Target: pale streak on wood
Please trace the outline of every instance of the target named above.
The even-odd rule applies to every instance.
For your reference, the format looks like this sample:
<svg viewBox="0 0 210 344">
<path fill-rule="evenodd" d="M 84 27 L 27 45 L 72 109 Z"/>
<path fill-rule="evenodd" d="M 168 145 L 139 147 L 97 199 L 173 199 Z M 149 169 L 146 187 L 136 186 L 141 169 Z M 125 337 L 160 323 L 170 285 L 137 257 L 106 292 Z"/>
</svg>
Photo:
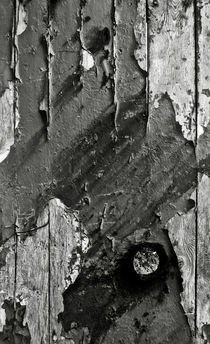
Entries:
<svg viewBox="0 0 210 344">
<path fill-rule="evenodd" d="M 198 238 L 197 269 L 197 339 L 196 344 L 205 344 L 210 343 L 210 338 L 206 336 L 205 331 L 206 326 L 210 325 L 210 233 L 209 229 L 210 219 L 210 178 L 205 175 L 201 176 L 199 173 L 198 190 Z"/>
<path fill-rule="evenodd" d="M 9 81 L 8 86 L 4 92 L 0 99 L 0 163 L 5 160 L 8 155 L 10 151 L 11 146 L 14 145 L 15 139 L 15 130 L 18 126 L 19 121 L 18 102 L 18 98 L 17 93 L 16 86 L 14 81 Z M 14 24 L 13 33 L 15 33 L 14 39 L 14 43 L 13 47 L 11 68 L 13 68 L 15 72 L 15 78 L 20 79 L 19 75 L 18 54 L 18 36 L 24 32 L 27 26 L 27 14 L 25 11 L 24 6 L 17 1 L 16 12 L 16 20 Z"/>
<path fill-rule="evenodd" d="M 30 236 L 28 236 L 24 241 L 19 238 L 17 250 L 17 271 L 16 294 L 16 299 L 22 304 L 26 305 L 26 311 L 24 319 L 24 323 L 27 323 L 31 337 L 31 344 L 48 344 L 49 336 L 48 337 L 49 331 L 48 303 L 49 277 L 49 235 L 48 214 L 49 210 L 48 205 L 40 215 L 37 221 L 37 226 L 44 226 Z"/>
<path fill-rule="evenodd" d="M 16 4 L 16 17 L 14 22 L 14 26 L 13 30 L 14 34 L 13 56 L 12 66 L 14 69 L 15 79 L 20 81 L 21 82 L 20 72 L 19 71 L 19 47 L 18 36 L 19 36 L 26 30 L 28 22 L 28 15 L 26 11 L 25 6 L 18 0 L 17 0 L 15 4 Z M 18 100 L 18 96 L 16 101 L 17 102 Z M 18 110 L 18 105 L 17 108 Z"/>
<path fill-rule="evenodd" d="M 195 54 L 194 31 L 194 10 L 193 1 L 185 11 L 183 0 L 170 0 L 159 1 L 159 6 L 154 6 L 152 0 L 148 0 L 149 14 L 149 60 L 149 81 L 150 101 L 151 107 L 159 107 L 158 101 L 163 94 L 167 93 L 172 101 L 177 121 L 182 127 L 182 131 L 185 138 L 189 140 L 195 141 L 196 126 L 195 119 L 194 103 L 195 75 Z"/>
<path fill-rule="evenodd" d="M 5 325 L 6 316 L 5 311 L 2 307 L 3 304 L 5 300 L 10 300 L 10 299 L 14 300 L 15 282 L 15 242 L 14 238 L 10 238 L 5 244 L 3 244 L 0 248 L 1 263 L 5 258 L 5 263 L 0 269 L 0 332 L 4 331 L 3 330 L 3 326 Z"/>
<path fill-rule="evenodd" d="M 200 21 L 200 26 L 198 34 L 198 114 L 197 133 L 198 137 L 202 135 L 210 120 L 210 58 L 209 60 L 210 52 L 210 2 L 207 0 L 198 0 L 198 6 Z"/>
<path fill-rule="evenodd" d="M 167 223 L 167 227 L 169 234 L 170 239 L 177 257 L 180 270 L 182 278 L 183 287 L 183 291 L 181 294 L 181 303 L 183 307 L 185 313 L 188 319 L 189 324 L 193 334 L 195 334 L 195 266 L 196 258 L 195 254 L 196 250 L 196 244 L 195 240 L 196 236 L 196 219 L 195 210 L 191 209 L 188 213 L 180 215 L 176 215 Z"/>
<path fill-rule="evenodd" d="M 61 339 L 61 334 L 62 330 L 61 323 L 58 323 L 58 316 L 63 310 L 63 292 L 67 289 L 70 284 L 74 283 L 80 272 L 82 259 L 81 254 L 86 253 L 89 247 L 89 241 L 84 229 L 79 222 L 77 214 L 72 212 L 58 199 L 52 199 L 40 215 L 37 221 L 37 225 L 38 229 L 24 240 L 19 238 L 17 249 L 17 271 L 16 300 L 27 307 L 24 319 L 24 324 L 28 324 L 29 331 L 31 336 L 31 344 L 41 343 L 46 344 L 53 339 L 55 342 Z"/>
<path fill-rule="evenodd" d="M 9 82 L 8 87 L 4 92 L 0 99 L 0 163 L 4 160 L 5 160 L 8 155 L 10 151 L 11 146 L 14 144 L 14 120 L 15 122 L 14 113 L 14 84 L 13 82 Z"/>
<path fill-rule="evenodd" d="M 146 14 L 147 16 L 146 9 L 146 0 L 140 0 L 138 3 L 136 21 L 134 27 L 134 32 L 136 40 L 138 44 L 138 48 L 135 50 L 134 54 L 140 68 L 144 71 L 148 71 L 147 58 L 147 52 L 148 48 L 147 41 L 148 34 L 147 29 L 147 21 Z"/>
<path fill-rule="evenodd" d="M 50 230 L 50 305 L 50 329 L 55 341 L 61 339 L 61 335 L 62 327 L 61 323 L 58 323 L 58 316 L 63 310 L 63 292 L 67 289 L 69 285 L 74 283 L 80 272 L 81 266 L 81 252 L 85 253 L 87 251 L 89 243 L 88 239 L 75 213 L 71 212 L 59 199 L 54 199 L 49 202 Z"/>
<path fill-rule="evenodd" d="M 0 8 L 1 13 L 0 16 L 0 32 L 1 30 L 0 45 L 1 56 L 0 65 L 0 86 L 1 90 L 0 107 L 0 163 L 5 160 L 9 153 L 11 147 L 14 143 L 14 132 L 16 124 L 14 110 L 14 89 L 15 85 L 13 80 L 12 65 L 11 67 L 13 54 L 11 54 L 12 49 L 13 45 L 14 28 L 12 26 L 13 4 L 9 1 L 1 1 Z"/>
<path fill-rule="evenodd" d="M 18 92 L 17 81 L 21 82 L 21 80 L 19 68 L 19 45 L 18 40 L 20 35 L 26 30 L 28 22 L 28 15 L 25 9 L 25 6 L 18 0 L 15 2 L 16 8 L 16 17 L 14 23 L 13 31 L 14 39 L 14 43 L 12 47 L 12 60 L 11 67 L 13 68 L 14 72 L 15 79 L 14 84 L 14 103 L 13 107 L 14 113 L 14 125 L 15 129 L 17 128 L 20 120 L 19 107 L 19 99 Z"/>
<path fill-rule="evenodd" d="M 28 22 L 28 16 L 24 6 L 19 0 L 18 0 L 16 2 L 17 9 L 16 14 L 17 15 L 16 22 L 16 32 L 17 36 L 21 34 L 26 30 Z"/>
</svg>

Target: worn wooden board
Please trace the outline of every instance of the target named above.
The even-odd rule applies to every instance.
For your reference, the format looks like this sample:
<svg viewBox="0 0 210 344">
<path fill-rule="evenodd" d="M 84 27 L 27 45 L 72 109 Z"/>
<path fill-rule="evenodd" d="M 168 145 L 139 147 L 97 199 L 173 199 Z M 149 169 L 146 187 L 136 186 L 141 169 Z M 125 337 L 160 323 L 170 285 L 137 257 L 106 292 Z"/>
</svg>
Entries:
<svg viewBox="0 0 210 344">
<path fill-rule="evenodd" d="M 50 64 L 52 76 L 51 85 L 51 125 L 49 129 L 49 134 L 52 139 L 53 143 L 54 158 L 63 149 L 72 145 L 72 142 L 81 131 L 87 128 L 93 120 L 102 116 L 112 103 L 113 99 L 111 86 L 110 86 L 111 62 L 111 43 L 107 41 L 108 45 L 106 49 L 109 57 L 104 57 L 105 53 L 103 41 L 104 28 L 107 28 L 106 34 L 112 36 L 111 27 L 111 12 L 112 10 L 111 1 L 96 1 L 92 0 L 87 3 L 78 1 L 69 2 L 65 1 L 61 2 L 56 5 L 51 12 L 52 49 L 53 53 Z M 97 38 L 99 43 L 98 47 Z"/>
<path fill-rule="evenodd" d="M 192 208 L 188 213 L 175 215 L 168 225 L 169 235 L 178 259 L 185 263 L 180 268 L 183 280 L 182 304 L 193 332 L 196 319 L 198 332 L 197 344 L 209 342 L 209 251 L 208 246 L 209 228 L 209 164 L 208 160 L 210 144 L 208 129 L 209 119 L 209 31 L 210 5 L 208 0 L 190 1 L 120 1 L 102 0 L 50 2 L 43 0 L 38 5 L 33 1 L 16 1 L 15 61 L 13 65 L 18 85 L 18 94 L 14 94 L 14 85 L 10 72 L 11 22 L 3 19 L 11 17 L 12 5 L 2 0 L 0 4 L 3 33 L 0 37 L 0 46 L 4 47 L 0 60 L 1 92 L 0 107 L 2 118 L 0 130 L 3 147 L 2 159 L 9 155 L 3 164 L 1 175 L 2 202 L 1 226 L 7 228 L 9 233 L 13 231 L 12 218 L 17 213 L 21 226 L 31 219 L 40 206 L 39 199 L 47 201 L 54 191 L 67 200 L 68 205 L 77 206 L 75 199 L 85 204 L 82 217 L 90 228 L 98 227 L 102 238 L 106 233 L 111 245 L 116 241 L 108 231 L 117 224 L 116 230 L 123 241 L 127 233 L 142 225 L 141 216 L 150 225 L 145 214 L 153 206 L 157 215 L 157 206 L 172 184 L 174 195 L 178 179 L 173 174 L 173 159 L 181 164 L 180 169 L 176 167 L 176 175 L 183 174 L 189 167 L 189 179 L 194 160 L 186 157 L 185 144 L 191 154 L 191 145 L 181 137 L 172 115 L 180 125 L 185 138 L 197 143 L 197 158 L 200 171 L 197 198 L 197 230 L 195 213 Z M 28 325 L 33 344 L 39 342 L 42 336 L 44 342 L 60 340 L 62 326 L 58 322 L 58 316 L 63 310 L 62 293 L 76 277 L 80 268 L 79 250 L 83 244 L 76 215 L 63 205 L 59 199 L 52 199 L 38 219 L 39 224 L 50 223 L 26 238 L 20 236 L 17 249 L 17 288 L 16 301 L 26 305 L 25 321 Z M 90 140 L 90 147 L 68 162 L 70 153 L 55 161 L 63 153 L 63 149 L 71 147 L 74 139 L 98 119 L 103 121 L 106 116 L 110 122 L 102 125 L 102 130 Z M 2 284 L 2 301 L 13 294 L 14 242 L 12 238 L 1 250 L 7 253 L 6 264 L 2 269 L 4 275 L 11 276 L 11 284 L 6 277 Z M 139 119 L 145 110 L 146 131 L 141 124 L 143 147 L 140 139 L 135 147 L 135 130 L 128 125 L 130 119 Z M 17 110 L 14 98 L 18 99 L 20 118 L 14 149 L 9 150 L 15 141 L 14 132 Z M 106 156 L 100 165 L 93 159 L 94 175 L 86 173 L 92 162 L 89 155 Z M 68 191 L 69 181 L 72 177 L 76 196 Z M 69 270 L 69 261 L 76 256 L 75 271 Z M 128 142 L 135 148 L 121 155 Z M 1 329 L 6 315 L 0 311 Z M 197 258 L 197 278 L 195 282 L 195 262 Z M 127 161 L 131 171 L 126 175 Z M 140 196 L 135 194 L 141 184 Z M 134 160 L 135 173 L 130 163 Z M 34 313 L 40 314 L 34 321 Z M 110 144 L 112 153 L 107 152 Z M 196 248 L 195 240 L 196 234 L 198 240 Z M 117 207 L 113 214 L 113 204 Z M 16 192 L 12 189 L 16 183 Z M 6 185 L 10 185 L 6 194 Z M 134 214 L 129 209 L 138 211 Z M 195 14 L 194 3 L 197 7 Z"/>
<path fill-rule="evenodd" d="M 25 238 L 20 236 L 18 237 L 17 254 L 16 298 L 16 300 L 22 305 L 26 306 L 26 309 L 24 319 L 24 323 L 27 324 L 31 338 L 31 344 L 36 344 L 38 343 L 49 344 L 49 230 L 48 217 L 49 210 L 48 205 L 39 216 L 37 223 L 37 229 L 29 236 Z"/>
<path fill-rule="evenodd" d="M 73 284 L 81 271 L 81 263 L 82 259 L 81 254 L 87 252 L 88 246 L 88 238 L 83 231 L 76 214 L 75 214 L 67 208 L 64 205 L 59 199 L 52 199 L 49 203 L 50 234 L 50 336 L 55 342 L 61 340 L 64 335 L 61 322 L 58 321 L 59 314 L 63 312 L 63 294 L 70 284 Z"/>
<path fill-rule="evenodd" d="M 145 85 L 145 72 L 147 69 L 147 54 L 146 9 L 146 1 L 139 2 L 137 7 L 135 2 L 120 2 L 116 1 L 115 4 L 115 12 L 114 10 L 116 24 L 114 42 L 115 72 L 115 102 L 117 106 L 115 117 L 115 125 L 117 130 L 121 125 L 126 125 L 126 120 L 137 114 L 142 110 L 142 102 Z M 134 110 L 127 114 L 125 114 L 126 106 L 130 106 Z"/>
<path fill-rule="evenodd" d="M 12 238 L 6 241 L 0 248 L 0 333 L 3 332 L 3 328 L 6 323 L 6 316 L 5 309 L 1 307 L 3 306 L 5 301 L 8 300 L 12 300 L 14 303 L 15 291 L 15 267 L 16 261 L 15 259 L 16 243 L 13 236 Z"/>
<path fill-rule="evenodd" d="M 19 10 L 19 28 L 16 40 L 18 59 L 18 69 L 17 74 L 19 110 L 20 117 L 19 128 L 15 150 L 11 155 L 11 159 L 13 163 L 13 168 L 10 173 L 11 179 L 16 180 L 16 197 L 18 204 L 18 215 L 27 217 L 34 214 L 34 210 L 37 205 L 34 200 L 46 186 L 49 169 L 49 153 L 46 138 L 46 115 L 45 111 L 40 112 L 40 104 L 45 96 L 48 92 L 47 87 L 47 66 L 47 49 L 44 37 L 48 26 L 48 17 L 47 0 L 43 0 L 39 2 L 39 6 L 33 1 L 28 2 L 23 2 Z M 31 198 L 32 193 L 34 195 L 32 200 Z"/>
<path fill-rule="evenodd" d="M 197 254 L 197 302 L 197 339 L 196 343 L 201 344 L 210 343 L 209 328 L 210 330 L 210 309 L 209 292 L 210 270 L 210 242 L 209 229 L 210 207 L 209 192 L 210 194 L 210 179 L 207 175 L 203 175 L 199 174 L 198 187 L 198 222 L 197 247 L 198 245 Z"/>
<path fill-rule="evenodd" d="M 196 123 L 195 100 L 195 48 L 194 25 L 194 7 L 193 2 L 185 3 L 179 0 L 155 2 L 148 0 L 148 23 L 147 27 L 148 41 L 147 49 L 148 53 L 148 74 L 149 110 L 148 133 L 151 129 L 150 122 L 155 121 L 155 112 L 160 106 L 160 99 L 165 96 L 172 105 L 177 124 L 180 124 L 183 136 L 188 140 L 196 142 Z M 177 215 L 169 222 L 168 229 L 172 244 L 177 255 L 178 261 L 183 261 L 179 268 L 182 274 L 183 282 L 182 305 L 187 316 L 193 333 L 195 334 L 195 272 L 196 258 L 195 260 L 196 245 L 195 241 L 196 235 L 196 216 L 193 210 L 187 214 L 181 216 Z M 168 110 L 162 108 L 162 116 Z M 168 158 L 173 160 L 173 155 Z"/>
<path fill-rule="evenodd" d="M 195 142 L 195 135 L 196 129 L 194 105 L 195 101 L 195 49 L 194 26 L 194 7 L 192 1 L 186 2 L 179 0 L 166 1 L 157 2 L 149 0 L 148 4 L 149 22 L 148 26 L 149 44 L 148 50 L 149 52 L 149 82 L 150 112 L 152 112 L 152 107 L 158 107 L 158 103 L 161 96 L 167 94 L 172 102 L 177 121 L 181 126 L 184 137 Z"/>
<path fill-rule="evenodd" d="M 14 23 L 14 10 L 12 1 L 1 1 L 0 6 L 0 161 L 1 165 L 0 170 L 0 177 L 1 181 L 0 186 L 0 228 L 1 226 L 0 241 L 1 244 L 0 249 L 0 340 L 2 340 L 3 331 L 6 324 L 7 313 L 6 306 L 6 302 L 14 303 L 15 291 L 15 241 L 11 234 L 14 230 L 13 207 L 9 201 L 13 188 L 9 187 L 3 166 L 5 166 L 7 157 L 14 142 L 15 121 L 14 106 L 14 86 L 15 88 L 12 62 L 12 58 L 14 33 L 13 27 Z"/>
<path fill-rule="evenodd" d="M 210 109 L 210 94 L 209 90 L 210 76 L 210 63 L 209 59 L 210 49 L 210 39 L 209 35 L 210 27 L 210 5 L 209 1 L 203 0 L 199 0 L 197 3 L 197 52 L 198 52 L 197 56 L 198 78 L 197 77 L 198 85 L 198 120 L 197 127 L 198 137 L 202 135 L 207 127 L 209 123 Z M 198 157 L 200 160 L 202 153 L 198 144 Z"/>
<path fill-rule="evenodd" d="M 74 121 L 77 121 L 79 114 L 80 105 L 77 100 L 74 99 L 75 89 L 80 88 L 80 82 L 78 74 L 77 74 L 80 63 L 80 43 L 77 37 L 78 37 L 80 9 L 79 1 L 71 1 L 73 2 L 65 1 L 58 2 L 51 6 L 50 10 L 51 44 L 51 53 L 49 57 L 49 66 L 51 75 L 50 86 L 50 114 L 50 124 L 48 130 L 48 134 L 53 145 L 55 156 L 59 150 L 63 145 L 62 141 L 66 142 L 67 146 L 69 144 L 71 128 L 72 128 Z"/>
<path fill-rule="evenodd" d="M 210 206 L 209 201 L 210 183 L 209 176 L 209 132 L 210 110 L 210 66 L 209 62 L 210 44 L 210 39 L 209 35 L 210 29 L 210 5 L 209 1 L 202 0 L 197 2 L 197 69 L 198 73 L 197 78 L 198 82 L 197 86 L 198 96 L 197 145 L 196 150 L 199 167 L 201 172 L 204 172 L 204 174 L 199 173 L 198 178 L 198 212 L 197 235 L 197 309 L 197 317 L 196 321 L 197 329 L 197 339 L 196 343 L 201 344 L 206 343 L 210 343 L 210 305 L 209 296 L 210 272 L 209 229 L 210 214 L 209 209 Z"/>
<path fill-rule="evenodd" d="M 196 228 L 195 213 L 195 209 L 191 209 L 188 213 L 184 214 L 178 214 L 174 217 L 168 222 L 167 227 L 169 234 L 170 239 L 175 251 L 177 257 L 182 279 L 183 289 L 181 296 L 181 303 L 189 322 L 193 335 L 195 335 L 195 284 L 196 276 L 195 278 L 196 260 Z"/>
<path fill-rule="evenodd" d="M 14 83 L 13 72 L 11 67 L 12 61 L 13 30 L 13 5 L 12 1 L 1 1 L 0 8 L 0 48 L 1 52 L 0 65 L 0 127 L 0 162 L 2 162 L 7 156 L 9 154 L 10 148 L 14 143 L 14 129 L 15 117 L 13 109 L 14 99 Z"/>
</svg>

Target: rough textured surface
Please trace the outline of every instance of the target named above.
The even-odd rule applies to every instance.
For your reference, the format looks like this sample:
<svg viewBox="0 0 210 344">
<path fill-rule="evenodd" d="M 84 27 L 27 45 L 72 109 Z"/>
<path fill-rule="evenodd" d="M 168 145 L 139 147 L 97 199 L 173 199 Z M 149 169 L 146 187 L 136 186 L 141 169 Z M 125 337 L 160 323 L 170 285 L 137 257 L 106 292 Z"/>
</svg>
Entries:
<svg viewBox="0 0 210 344">
<path fill-rule="evenodd" d="M 194 208 L 186 213 L 178 213 L 171 219 L 167 225 L 168 230 L 170 239 L 176 253 L 181 274 L 183 281 L 183 291 L 181 295 L 182 305 L 188 318 L 189 323 L 194 335 L 196 331 L 195 326 L 195 282 L 196 278 L 195 274 L 196 264 L 196 225 L 195 210 Z"/>
<path fill-rule="evenodd" d="M 149 92 L 151 106 L 158 107 L 161 94 L 167 93 L 172 102 L 176 116 L 176 120 L 182 127 L 183 135 L 189 140 L 195 141 L 196 124 L 195 119 L 195 89 L 194 85 L 195 75 L 195 49 L 194 26 L 194 8 L 192 0 L 186 7 L 185 2 L 180 0 L 164 1 L 160 1 L 156 7 L 153 0 L 148 0 L 149 16 L 148 32 L 149 36 Z"/>
<path fill-rule="evenodd" d="M 199 178 L 198 199 L 199 204 L 198 211 L 198 229 L 199 227 L 198 236 L 198 265 L 197 300 L 197 316 L 198 338 L 198 343 L 209 343 L 209 339 L 208 327 L 210 324 L 210 314 L 209 291 L 209 282 L 208 284 L 209 276 L 210 261 L 209 252 L 209 208 L 210 210 L 209 201 L 210 181 L 208 176 L 205 175 L 201 176 L 200 174 Z"/>
<path fill-rule="evenodd" d="M 208 245 L 209 229 L 208 193 L 210 176 L 208 106 L 209 1 L 159 0 L 100 0 L 48 1 L 20 0 L 15 2 L 2 0 L 0 6 L 1 47 L 0 70 L 0 115 L 3 119 L 0 124 L 1 163 L 0 168 L 0 238 L 1 246 L 0 343 L 14 344 L 91 343 L 123 343 L 190 344 L 194 341 L 200 344 L 209 343 Z M 157 253 L 160 261 L 157 269 L 146 277 L 136 272 L 133 262 L 136 252 L 146 247 Z"/>
</svg>

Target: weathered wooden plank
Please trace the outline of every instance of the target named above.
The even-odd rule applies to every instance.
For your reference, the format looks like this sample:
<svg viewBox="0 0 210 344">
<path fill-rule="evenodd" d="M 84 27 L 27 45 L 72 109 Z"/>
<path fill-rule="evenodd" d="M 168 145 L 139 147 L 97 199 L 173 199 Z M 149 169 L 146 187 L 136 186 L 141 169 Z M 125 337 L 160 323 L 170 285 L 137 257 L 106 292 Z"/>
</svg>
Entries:
<svg viewBox="0 0 210 344">
<path fill-rule="evenodd" d="M 194 105 L 195 101 L 195 53 L 194 30 L 194 7 L 192 1 L 173 0 L 171 1 L 158 1 L 148 0 L 149 22 L 148 28 L 149 38 L 149 81 L 150 113 L 153 107 L 158 107 L 160 98 L 164 95 L 167 94 L 171 101 L 176 115 L 176 120 L 181 126 L 184 137 L 195 142 L 195 134 L 196 130 Z"/>
<path fill-rule="evenodd" d="M 210 4 L 208 0 L 198 0 L 197 3 L 197 34 L 198 38 L 197 45 L 198 43 L 197 49 L 198 53 L 197 57 L 198 71 L 198 78 L 197 76 L 198 84 L 198 122 L 197 127 L 198 137 L 203 134 L 209 123 L 210 113 L 210 103 L 209 99 L 210 95 L 209 87 L 210 79 L 210 63 L 209 59 L 210 49 L 210 39 L 209 35 L 210 29 Z M 199 144 L 198 147 L 198 159 L 202 153 L 200 150 Z"/>
<path fill-rule="evenodd" d="M 183 291 L 181 294 L 181 303 L 188 319 L 189 324 L 192 331 L 193 335 L 195 335 L 195 281 L 196 241 L 196 230 L 195 213 L 195 209 L 191 209 L 188 213 L 184 214 L 178 214 L 174 217 L 168 222 L 167 227 L 169 233 L 169 237 L 174 248 L 177 257 L 180 270 L 183 282 Z"/>
<path fill-rule="evenodd" d="M 51 14 L 52 47 L 53 53 L 51 60 L 51 125 L 49 129 L 49 134 L 53 139 L 54 150 L 55 154 L 65 147 L 71 146 L 73 140 L 79 132 L 87 128 L 94 119 L 102 116 L 113 101 L 112 89 L 110 89 L 111 59 L 111 13 L 112 9 L 111 4 L 111 0 L 107 1 L 96 1 L 80 2 L 79 0 L 71 2 L 64 1 L 57 4 Z"/>
<path fill-rule="evenodd" d="M 210 311 L 209 292 L 210 270 L 210 239 L 209 230 L 210 208 L 210 201 L 209 197 L 210 191 L 210 179 L 207 175 L 203 175 L 199 174 L 198 189 L 198 233 L 197 238 L 198 242 L 197 263 L 197 339 L 196 343 L 201 344 L 210 343 Z"/>
<path fill-rule="evenodd" d="M 169 108 L 160 108 L 160 99 L 166 97 L 168 104 L 172 105 L 176 122 L 180 124 L 183 136 L 188 140 L 196 142 L 195 87 L 195 48 L 194 25 L 194 6 L 192 1 L 186 2 L 180 0 L 164 1 L 154 1 L 148 0 L 148 62 L 149 68 L 148 73 L 149 111 L 148 132 L 151 130 L 150 125 L 156 123 L 155 116 L 155 111 L 159 108 L 163 115 Z M 193 334 L 195 331 L 195 251 L 196 247 L 195 240 L 196 233 L 195 229 L 196 219 L 195 211 L 191 210 L 190 212 L 183 216 L 176 215 L 169 223 L 169 237 L 170 237 L 179 261 L 183 261 L 183 266 L 179 266 L 182 274 L 183 282 L 182 305 L 186 314 Z M 172 155 L 169 159 L 173 159 Z"/>
<path fill-rule="evenodd" d="M 46 141 L 46 114 L 44 111 L 40 112 L 40 104 L 46 93 L 48 94 L 46 83 L 48 75 L 47 60 L 47 50 L 44 38 L 48 25 L 48 17 L 47 0 L 40 0 L 39 7 L 35 1 L 22 1 L 17 10 L 19 10 L 19 24 L 17 32 L 16 43 L 18 54 L 18 69 L 16 72 L 16 78 L 19 78 L 18 83 L 18 93 L 20 120 L 19 125 L 19 133 L 17 142 L 13 156 L 14 166 L 13 176 L 17 181 L 16 196 L 18 204 L 18 211 L 20 216 L 27 216 L 27 214 L 32 213 L 37 205 L 34 201 L 45 187 L 45 183 L 48 181 L 49 153 Z M 33 199 L 29 196 L 33 193 Z"/>
<path fill-rule="evenodd" d="M 62 327 L 61 322 L 58 322 L 58 317 L 61 312 L 63 312 L 63 294 L 70 284 L 74 283 L 81 270 L 81 259 L 82 261 L 81 252 L 86 253 L 88 246 L 88 239 L 78 220 L 77 216 L 64 206 L 64 204 L 58 199 L 52 199 L 49 203 L 50 233 L 50 330 L 52 342 L 59 342 L 64 334 Z"/>
<path fill-rule="evenodd" d="M 75 132 L 77 123 L 80 115 L 80 103 L 75 96 L 81 91 L 81 85 L 79 69 L 80 67 L 80 35 L 79 33 L 81 16 L 80 11 L 80 1 L 76 0 L 77 1 L 63 1 L 55 3 L 55 5 L 51 4 L 50 11 L 51 43 L 51 49 L 52 53 L 49 60 L 50 80 L 50 111 L 49 115 L 50 119 L 50 125 L 48 129 L 48 133 L 50 140 L 53 144 L 54 156 L 56 156 L 57 151 L 68 145 L 72 138 L 72 134 Z"/>
<path fill-rule="evenodd" d="M 3 332 L 4 327 L 6 324 L 6 315 L 4 306 L 4 302 L 11 300 L 14 304 L 15 286 L 15 247 L 16 243 L 15 242 L 14 237 L 13 237 L 5 242 L 0 248 L 0 332 Z"/>
<path fill-rule="evenodd" d="M 14 127 L 15 119 L 13 103 L 14 103 L 14 83 L 13 72 L 11 66 L 12 59 L 13 31 L 12 29 L 13 25 L 13 2 L 2 0 L 0 6 L 0 163 L 6 158 L 10 151 L 10 147 L 14 144 Z"/>
<path fill-rule="evenodd" d="M 85 123 L 81 125 L 86 128 L 88 124 L 95 120 L 104 116 L 111 105 L 113 105 L 114 99 L 114 87 L 113 83 L 114 73 L 113 44 L 114 27 L 113 18 L 113 13 L 114 9 L 112 0 L 102 1 L 104 0 L 91 0 L 81 7 L 81 24 L 80 35 L 82 52 L 81 62 L 84 69 L 81 76 L 83 87 L 81 94 L 79 94 L 79 99 L 81 99 L 81 120 Z M 85 64 L 87 53 L 90 66 L 86 66 Z"/>
<path fill-rule="evenodd" d="M 19 237 L 17 249 L 17 266 L 16 289 L 16 300 L 22 305 L 26 307 L 24 319 L 24 323 L 27 324 L 31 339 L 31 344 L 36 344 L 38 343 L 49 344 L 49 225 L 48 221 L 49 207 L 47 206 L 41 214 L 40 214 L 36 224 L 37 228 L 31 235 L 24 238 Z"/>
<path fill-rule="evenodd" d="M 1 165 L 0 178 L 0 207 L 1 211 L 0 220 L 0 225 L 1 229 L 0 236 L 1 245 L 0 250 L 0 341 L 4 337 L 4 333 L 8 325 L 7 310 L 7 303 L 14 307 L 15 287 L 15 241 L 13 236 L 10 236 L 10 231 L 14 232 L 13 219 L 14 213 L 11 204 L 8 200 L 14 188 L 8 186 L 4 170 L 5 163 L 2 163 L 8 155 L 11 147 L 14 143 L 15 139 L 15 124 L 14 101 L 14 90 L 15 86 L 12 59 L 14 32 L 14 17 L 14 6 L 13 1 L 6 1 L 2 0 L 0 4 L 0 161 Z M 5 230 L 7 226 L 9 230 Z"/>
<path fill-rule="evenodd" d="M 141 100 L 143 92 L 145 88 L 145 72 L 147 69 L 147 46 L 146 5 L 146 1 L 140 1 L 137 6 L 136 2 L 116 1 L 115 4 L 115 10 L 116 32 L 114 40 L 115 73 L 115 103 L 117 104 L 117 108 L 115 118 L 115 125 L 117 130 L 123 120 L 126 124 L 126 120 L 134 116 L 142 110 Z M 124 112 L 126 107 L 130 106 L 133 109 L 128 114 Z"/>
<path fill-rule="evenodd" d="M 210 272 L 209 230 L 210 213 L 209 210 L 210 205 L 209 202 L 210 182 L 209 177 L 209 142 L 210 98 L 210 64 L 209 60 L 210 48 L 210 39 L 209 35 L 210 31 L 210 1 L 200 0 L 197 3 L 197 20 L 196 24 L 197 52 L 197 98 L 198 102 L 197 107 L 197 148 L 196 146 L 197 159 L 200 169 L 204 174 L 199 174 L 198 179 L 198 209 L 197 214 L 198 218 L 197 223 L 197 293 L 197 317 L 196 321 L 197 329 L 197 334 L 196 343 L 201 344 L 206 343 L 210 343 L 210 303 L 209 298 Z"/>
</svg>

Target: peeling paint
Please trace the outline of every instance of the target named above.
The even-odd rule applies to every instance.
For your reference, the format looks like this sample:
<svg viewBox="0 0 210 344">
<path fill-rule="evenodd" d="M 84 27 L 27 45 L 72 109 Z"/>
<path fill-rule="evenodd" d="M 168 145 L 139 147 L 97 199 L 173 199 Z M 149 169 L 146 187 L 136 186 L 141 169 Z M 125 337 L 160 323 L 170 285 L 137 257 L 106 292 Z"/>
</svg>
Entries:
<svg viewBox="0 0 210 344">
<path fill-rule="evenodd" d="M 15 128 L 17 125 L 17 123 L 15 123 L 14 108 L 14 84 L 13 82 L 9 82 L 8 88 L 6 89 L 0 99 L 0 162 L 1 162 L 6 159 L 10 151 L 11 146 L 14 144 L 14 132 Z"/>
<path fill-rule="evenodd" d="M 199 93 L 198 98 L 198 113 L 197 134 L 198 138 L 204 133 L 210 121 L 210 105 L 209 96 L 210 64 L 209 57 L 210 53 L 209 36 L 210 26 L 209 22 L 210 12 L 210 3 L 207 1 L 201 1 L 200 4 L 199 9 L 200 23 L 198 29 L 199 30 L 198 35 L 198 52 L 197 56 L 198 60 L 198 89 Z"/>
<path fill-rule="evenodd" d="M 149 87 L 149 95 L 150 107 L 157 106 L 159 98 L 166 92 L 172 101 L 174 110 L 176 115 L 176 121 L 181 125 L 183 134 L 186 139 L 195 142 L 196 138 L 195 97 L 194 83 L 195 79 L 195 56 L 194 21 L 194 10 L 192 2 L 187 8 L 178 0 L 168 3 L 160 1 L 159 6 L 153 6 L 151 1 L 149 4 L 149 26 L 148 30 L 149 40 L 149 45 L 148 49 L 149 57 L 149 76 L 150 80 Z M 186 11 L 186 15 L 182 14 Z"/>
<path fill-rule="evenodd" d="M 2 332 L 4 327 L 6 323 L 6 313 L 4 309 L 2 308 L 3 304 L 2 302 L 0 306 L 1 307 L 0 310 L 0 332 Z"/>
<path fill-rule="evenodd" d="M 12 46 L 12 56 L 11 67 L 14 71 L 15 77 L 15 81 L 9 81 L 8 86 L 4 92 L 0 100 L 0 157 L 0 162 L 6 159 L 10 151 L 11 146 L 14 145 L 15 139 L 15 131 L 18 127 L 20 117 L 18 109 L 18 95 L 16 83 L 17 80 L 21 81 L 19 72 L 18 49 L 18 36 L 22 34 L 26 30 L 28 19 L 27 13 L 23 4 L 17 1 L 16 6 L 16 19 L 13 24 L 13 29 L 14 43 Z"/>
<path fill-rule="evenodd" d="M 7 318 L 5 310 L 4 305 L 5 300 L 9 300 L 13 301 L 14 299 L 15 283 L 15 241 L 13 237 L 6 241 L 0 248 L 0 332 L 4 332 L 3 331 L 6 324 L 6 318 Z"/>
<path fill-rule="evenodd" d="M 148 47 L 147 46 L 147 38 L 148 40 L 147 34 L 148 36 L 147 28 L 146 7 L 146 1 L 142 1 L 140 0 L 138 3 L 137 10 L 137 14 L 136 21 L 134 27 L 134 32 L 138 47 L 135 51 L 134 54 L 140 68 L 144 71 L 148 71 L 147 58 Z"/>
<path fill-rule="evenodd" d="M 16 4 L 17 8 L 16 26 L 16 32 L 17 36 L 21 35 L 26 29 L 28 24 L 28 15 L 26 10 L 24 4 L 19 1 L 21 0 L 17 0 Z"/>
<path fill-rule="evenodd" d="M 82 64 L 83 68 L 87 71 L 91 69 L 94 65 L 94 60 L 91 54 L 86 50 L 82 49 Z"/>
</svg>

